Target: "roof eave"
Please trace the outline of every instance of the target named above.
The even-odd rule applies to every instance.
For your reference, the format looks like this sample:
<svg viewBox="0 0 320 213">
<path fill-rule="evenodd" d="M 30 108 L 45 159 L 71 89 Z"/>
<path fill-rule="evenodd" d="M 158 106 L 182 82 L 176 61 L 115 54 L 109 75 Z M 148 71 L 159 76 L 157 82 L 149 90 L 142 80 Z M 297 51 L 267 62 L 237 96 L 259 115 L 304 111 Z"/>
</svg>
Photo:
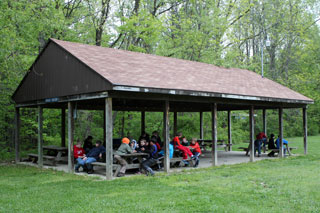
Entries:
<svg viewBox="0 0 320 213">
<path fill-rule="evenodd" d="M 214 93 L 212 92 L 193 91 L 183 90 L 172 89 L 154 88 L 141 87 L 133 86 L 120 85 L 117 85 L 113 86 L 113 91 L 131 92 L 154 93 L 166 94 L 173 95 L 183 95 L 192 96 L 209 97 L 218 98 L 233 99 L 251 101 L 256 101 L 277 102 L 282 103 L 303 104 L 313 104 L 314 102 L 312 99 L 308 100 L 285 99 L 280 98 L 266 97 L 250 96 L 235 94 Z"/>
</svg>

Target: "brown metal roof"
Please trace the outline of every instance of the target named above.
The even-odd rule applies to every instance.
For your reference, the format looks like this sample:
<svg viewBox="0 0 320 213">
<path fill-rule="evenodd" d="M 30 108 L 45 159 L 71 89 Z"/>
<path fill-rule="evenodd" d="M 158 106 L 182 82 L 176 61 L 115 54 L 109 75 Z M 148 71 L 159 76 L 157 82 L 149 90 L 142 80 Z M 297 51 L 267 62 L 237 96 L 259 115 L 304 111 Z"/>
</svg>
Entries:
<svg viewBox="0 0 320 213">
<path fill-rule="evenodd" d="M 263 78 L 255 72 L 247 70 L 235 68 L 225 68 L 203 63 L 147 54 L 101 47 L 52 39 L 52 40 L 109 81 L 115 86 L 124 86 L 150 88 L 180 90 L 204 92 L 259 97 L 307 101 L 314 101 L 284 86 L 266 78 Z"/>
</svg>

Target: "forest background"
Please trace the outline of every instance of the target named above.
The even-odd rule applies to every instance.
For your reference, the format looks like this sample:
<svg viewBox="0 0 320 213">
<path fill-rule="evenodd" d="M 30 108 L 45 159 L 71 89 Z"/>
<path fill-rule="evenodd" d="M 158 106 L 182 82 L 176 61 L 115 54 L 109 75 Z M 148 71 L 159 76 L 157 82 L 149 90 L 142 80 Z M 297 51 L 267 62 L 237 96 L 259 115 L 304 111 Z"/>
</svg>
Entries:
<svg viewBox="0 0 320 213">
<path fill-rule="evenodd" d="M 78 42 L 100 46 L 141 52 L 201 62 L 227 67 L 238 67 L 261 73 L 262 55 L 263 50 L 264 76 L 286 86 L 315 100 L 315 104 L 308 106 L 308 129 L 310 136 L 319 134 L 320 113 L 319 109 L 320 89 L 320 33 L 319 29 L 320 11 L 320 2 L 314 0 L 143 0 L 3 0 L 0 3 L 0 150 L 12 151 L 14 131 L 14 104 L 11 97 L 17 86 L 47 42 L 49 38 Z M 76 126 L 76 138 L 83 139 L 90 134 L 96 139 L 103 139 L 103 113 L 98 111 L 77 111 Z M 140 136 L 140 112 L 113 112 L 114 124 L 114 137 L 118 138 L 130 134 L 134 139 Z M 21 131 L 22 149 L 34 148 L 37 143 L 37 111 L 33 109 L 21 109 Z M 44 109 L 44 141 L 48 144 L 60 144 L 61 111 Z M 249 130 L 248 111 L 233 111 L 232 118 L 233 143 L 249 140 Z M 284 137 L 302 136 L 302 116 L 301 109 L 285 109 L 284 114 Z M 178 130 L 188 137 L 199 137 L 199 113 L 178 113 Z M 162 113 L 146 112 L 146 130 L 150 133 L 155 130 L 162 132 Z M 267 110 L 268 133 L 278 134 L 278 110 Z M 227 139 L 227 112 L 218 112 L 218 139 Z M 211 113 L 204 113 L 204 131 L 205 139 L 211 139 Z M 256 132 L 262 131 L 262 111 L 255 111 Z M 270 46 L 266 46 L 266 41 L 270 41 Z M 171 114 L 171 125 L 173 119 Z"/>
</svg>

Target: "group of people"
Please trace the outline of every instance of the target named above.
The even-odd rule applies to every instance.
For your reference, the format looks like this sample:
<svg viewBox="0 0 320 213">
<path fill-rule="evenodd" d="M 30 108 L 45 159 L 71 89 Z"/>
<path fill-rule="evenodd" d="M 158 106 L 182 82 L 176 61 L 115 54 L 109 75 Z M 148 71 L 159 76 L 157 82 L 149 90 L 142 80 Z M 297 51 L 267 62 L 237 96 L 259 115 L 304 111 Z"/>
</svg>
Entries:
<svg viewBox="0 0 320 213">
<path fill-rule="evenodd" d="M 130 141 L 129 137 L 122 138 L 120 146 L 114 154 L 114 158 L 121 166 L 120 170 L 117 176 L 120 177 L 124 176 L 125 174 L 128 163 L 121 155 L 125 154 L 138 153 L 147 153 L 148 155 L 141 164 L 141 168 L 146 172 L 146 175 L 153 175 L 155 174 L 152 168 L 156 163 L 158 158 L 164 156 L 163 144 L 159 135 L 158 131 L 154 131 L 150 137 L 146 132 L 142 132 L 141 136 L 139 138 L 138 142 L 132 138 Z M 80 168 L 82 167 L 84 171 L 89 174 L 93 174 L 93 168 L 92 163 L 98 161 L 105 154 L 106 150 L 101 141 L 97 140 L 94 146 L 93 143 L 93 136 L 88 136 L 85 140 L 82 148 L 82 143 L 79 139 L 76 145 L 74 145 L 74 157 L 76 161 L 75 172 L 78 173 Z M 190 159 L 195 161 L 194 167 L 197 167 L 199 164 L 199 157 L 201 154 L 201 150 L 196 138 L 192 138 L 191 143 L 188 142 L 186 138 L 182 136 L 182 133 L 178 133 L 173 140 L 169 145 L 169 157 L 172 158 L 175 150 L 182 155 L 183 159 L 182 162 L 186 165 L 188 165 Z"/>
<path fill-rule="evenodd" d="M 256 139 L 254 142 L 254 150 L 255 150 L 254 154 L 255 156 L 257 151 L 258 153 L 258 157 L 262 156 L 261 155 L 261 148 L 263 147 L 265 151 L 266 146 L 268 146 L 268 150 L 273 150 L 267 155 L 270 157 L 274 157 L 275 153 L 274 149 L 280 149 L 280 139 L 279 135 L 278 137 L 275 141 L 275 135 L 273 134 L 271 134 L 268 141 L 268 138 L 264 132 L 260 132 L 260 133 L 256 135 Z M 290 155 L 290 151 L 288 147 L 288 141 L 284 139 L 282 139 L 284 147 L 284 153 L 285 155 L 287 150 L 288 151 Z M 248 153 L 250 150 L 250 145 L 248 150 L 246 154 L 248 155 Z"/>
<path fill-rule="evenodd" d="M 125 159 L 120 156 L 123 154 L 128 154 L 136 152 L 139 153 L 147 153 L 149 157 L 144 160 L 141 164 L 142 169 L 144 169 L 147 175 L 154 175 L 154 172 L 152 168 L 156 163 L 158 158 L 164 156 L 163 144 L 160 137 L 158 131 L 153 131 L 151 138 L 146 132 L 142 132 L 141 136 L 139 138 L 138 142 L 132 139 L 131 141 L 127 138 L 123 138 L 121 144 L 119 148 L 115 153 L 114 158 L 118 161 L 121 166 L 120 171 L 118 174 L 118 178 L 124 176 L 126 171 L 127 163 Z M 201 154 L 201 150 L 196 138 L 192 138 L 191 145 L 182 135 L 182 133 L 178 133 L 173 140 L 169 145 L 169 158 L 173 158 L 174 150 L 180 150 L 183 157 L 183 161 L 187 166 L 189 163 L 188 156 L 195 161 L 194 167 L 197 167 L 199 164 L 199 157 Z"/>
<path fill-rule="evenodd" d="M 198 143 L 196 138 L 192 138 L 190 145 L 185 137 L 183 137 L 181 132 L 180 132 L 174 137 L 173 142 L 173 146 L 174 150 L 178 150 L 181 151 L 183 158 L 182 162 L 183 161 L 187 166 L 189 164 L 188 157 L 188 156 L 193 160 L 195 161 L 194 167 L 197 167 L 199 164 L 199 156 L 202 154 L 201 149 Z"/>
<path fill-rule="evenodd" d="M 92 163 L 98 161 L 106 151 L 105 147 L 103 146 L 101 141 L 100 140 L 96 140 L 95 147 L 92 142 L 93 138 L 92 136 L 88 136 L 85 140 L 82 148 L 82 141 L 78 140 L 76 145 L 74 145 L 74 158 L 76 159 L 75 172 L 78 173 L 80 167 L 83 167 L 83 170 L 87 172 L 88 174 L 92 174 L 93 172 L 93 168 Z"/>
</svg>

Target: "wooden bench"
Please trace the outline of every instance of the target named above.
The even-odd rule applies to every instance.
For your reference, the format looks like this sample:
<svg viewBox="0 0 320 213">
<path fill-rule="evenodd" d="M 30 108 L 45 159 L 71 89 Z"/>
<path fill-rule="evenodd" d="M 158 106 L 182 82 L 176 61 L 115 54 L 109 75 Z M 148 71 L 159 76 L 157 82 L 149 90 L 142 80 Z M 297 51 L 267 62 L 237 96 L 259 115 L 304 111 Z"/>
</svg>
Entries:
<svg viewBox="0 0 320 213">
<path fill-rule="evenodd" d="M 173 157 L 175 158 L 171 158 L 170 161 L 170 166 L 172 166 L 177 163 L 179 162 L 179 166 L 183 166 L 186 165 L 182 162 L 183 158 L 181 157 Z M 188 161 L 190 166 L 193 166 L 193 160 L 189 158 L 186 160 Z"/>
<path fill-rule="evenodd" d="M 288 154 L 291 156 L 292 155 L 291 151 L 295 149 L 297 149 L 297 147 L 287 147 L 289 150 Z M 276 153 L 279 153 L 279 149 L 269 149 L 269 151 L 272 151 Z"/>
<path fill-rule="evenodd" d="M 43 161 L 44 159 L 43 163 L 49 165 L 56 166 L 56 157 L 47 155 L 43 155 Z M 38 159 L 38 154 L 35 154 L 31 153 L 29 154 L 28 155 L 29 159 L 32 160 L 33 163 L 37 163 Z"/>
<path fill-rule="evenodd" d="M 247 153 L 248 153 L 249 148 L 247 147 L 238 147 L 238 149 L 240 149 L 246 152 Z M 246 154 L 246 155 L 247 155 L 247 154 Z"/>
<path fill-rule="evenodd" d="M 156 159 L 156 166 L 157 164 L 159 171 L 161 169 L 161 165 L 162 165 L 164 160 L 164 156 L 162 156 Z"/>
<path fill-rule="evenodd" d="M 114 171 L 114 176 L 115 178 L 118 174 L 121 168 L 121 165 L 119 164 L 113 164 L 113 169 L 115 172 Z M 140 164 L 128 164 L 126 168 L 126 170 L 134 169 L 138 169 L 140 168 Z M 92 165 L 95 166 L 101 166 L 106 167 L 106 163 L 102 162 L 93 162 Z"/>
<path fill-rule="evenodd" d="M 225 144 L 217 144 L 217 148 L 224 148 L 227 153 L 228 150 L 228 146 Z"/>
</svg>

